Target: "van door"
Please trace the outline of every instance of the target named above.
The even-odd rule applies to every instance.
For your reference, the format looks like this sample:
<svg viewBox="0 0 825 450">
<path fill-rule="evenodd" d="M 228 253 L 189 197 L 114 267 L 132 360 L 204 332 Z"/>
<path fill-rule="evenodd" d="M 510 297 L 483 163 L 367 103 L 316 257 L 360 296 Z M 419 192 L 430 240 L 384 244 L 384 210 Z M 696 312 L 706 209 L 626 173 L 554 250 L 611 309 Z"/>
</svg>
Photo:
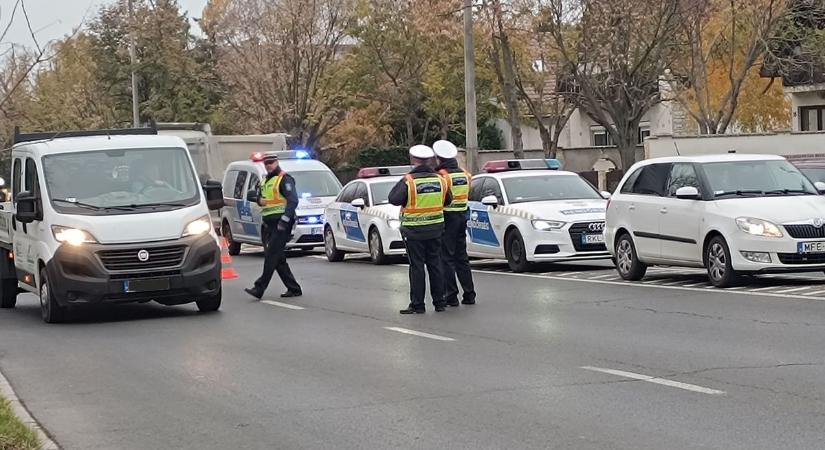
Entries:
<svg viewBox="0 0 825 450">
<path fill-rule="evenodd" d="M 35 280 L 39 277 L 37 273 L 38 257 L 38 244 L 46 231 L 43 222 L 37 220 L 27 225 L 15 220 L 14 226 L 15 228 L 13 242 L 17 270 L 23 274 L 18 273 L 18 279 L 25 284 L 36 288 Z M 34 193 L 38 196 L 45 195 L 45 189 L 40 188 L 36 161 L 30 157 L 24 158 L 16 158 L 14 162 L 14 188 L 16 192 L 12 194 L 16 197 L 22 191 Z M 42 197 L 38 208 L 42 211 Z M 18 181 L 22 179 L 22 189 Z M 22 170 L 22 177 L 19 176 Z"/>
<path fill-rule="evenodd" d="M 248 172 L 244 170 L 238 171 L 232 193 L 232 201 L 235 207 L 232 210 L 232 219 L 231 224 L 233 237 L 241 238 L 244 242 L 248 242 L 252 237 L 244 225 L 245 222 L 251 221 L 251 212 L 248 208 L 248 204 L 245 199 L 246 195 L 245 189 L 247 184 Z"/>
</svg>

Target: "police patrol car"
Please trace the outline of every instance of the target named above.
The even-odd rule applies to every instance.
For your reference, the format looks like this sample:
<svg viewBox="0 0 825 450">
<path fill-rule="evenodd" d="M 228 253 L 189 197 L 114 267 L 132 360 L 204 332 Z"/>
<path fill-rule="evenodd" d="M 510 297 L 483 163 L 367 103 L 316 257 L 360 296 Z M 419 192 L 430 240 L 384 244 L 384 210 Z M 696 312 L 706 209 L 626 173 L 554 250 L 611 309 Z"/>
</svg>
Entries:
<svg viewBox="0 0 825 450">
<path fill-rule="evenodd" d="M 405 245 L 400 232 L 400 207 L 389 204 L 388 195 L 397 182 L 413 168 L 409 166 L 395 166 L 378 168 L 364 168 L 359 171 L 357 179 L 347 184 L 336 199 L 326 208 L 325 215 L 327 219 L 324 232 L 324 240 L 327 259 L 331 262 L 339 262 L 343 260 L 346 252 L 369 252 L 373 264 L 386 264 L 390 256 L 397 256 L 406 254 Z"/>
<path fill-rule="evenodd" d="M 341 184 L 331 170 L 322 162 L 310 159 L 306 151 L 272 151 L 279 157 L 279 167 L 294 178 L 299 197 L 299 204 L 296 210 L 296 222 L 291 239 L 287 244 L 287 249 L 299 249 L 308 250 L 323 245 L 324 208 L 341 192 Z M 267 175 L 263 163 L 264 153 L 254 153 L 249 160 L 232 162 L 228 167 L 223 180 L 225 206 L 221 212 L 221 234 L 229 241 L 229 254 L 236 255 L 240 252 L 242 243 L 257 245 L 265 245 L 266 241 L 262 235 L 268 231 L 262 230 L 261 207 L 247 199 L 247 193 L 251 190 L 256 190 Z"/>
<path fill-rule="evenodd" d="M 511 270 L 522 273 L 534 262 L 555 262 L 571 260 L 609 259 L 603 236 L 607 193 L 601 193 L 576 173 L 562 171 L 559 160 L 536 159 L 491 161 L 485 164 L 483 172 L 472 179 L 469 199 L 468 242 L 468 255 L 477 258 L 506 258 Z"/>
</svg>

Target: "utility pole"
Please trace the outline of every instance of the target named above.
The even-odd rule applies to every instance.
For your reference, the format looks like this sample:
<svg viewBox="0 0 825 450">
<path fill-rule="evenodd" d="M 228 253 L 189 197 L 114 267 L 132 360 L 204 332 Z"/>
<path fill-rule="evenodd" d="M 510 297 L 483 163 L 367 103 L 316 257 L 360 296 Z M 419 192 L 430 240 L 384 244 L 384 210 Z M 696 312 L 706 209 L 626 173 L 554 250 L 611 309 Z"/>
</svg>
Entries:
<svg viewBox="0 0 825 450">
<path fill-rule="evenodd" d="M 138 128 L 140 125 L 138 99 L 137 80 L 135 71 L 136 61 L 136 55 L 134 31 L 134 17 L 133 0 L 128 0 L 129 33 L 129 50 L 131 69 L 131 84 L 132 98 L 133 124 L 134 128 Z"/>
<path fill-rule="evenodd" d="M 469 171 L 474 174 L 478 172 L 478 139 L 477 116 L 477 106 L 475 86 L 475 69 L 473 35 L 473 0 L 464 0 L 464 40 L 465 86 L 465 116 L 466 138 L 466 160 Z"/>
</svg>

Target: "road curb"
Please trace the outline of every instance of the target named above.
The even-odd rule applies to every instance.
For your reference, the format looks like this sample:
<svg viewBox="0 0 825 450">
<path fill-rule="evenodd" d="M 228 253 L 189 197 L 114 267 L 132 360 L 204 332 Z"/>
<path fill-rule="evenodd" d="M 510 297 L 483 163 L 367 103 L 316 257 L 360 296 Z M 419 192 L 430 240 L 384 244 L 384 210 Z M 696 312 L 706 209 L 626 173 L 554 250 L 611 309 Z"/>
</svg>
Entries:
<svg viewBox="0 0 825 450">
<path fill-rule="evenodd" d="M 41 443 L 41 449 L 46 450 L 59 450 L 60 448 L 48 435 L 40 424 L 36 421 L 16 394 L 13 388 L 6 377 L 0 371 L 0 393 L 9 403 L 13 412 L 21 422 L 33 429 Z"/>
</svg>

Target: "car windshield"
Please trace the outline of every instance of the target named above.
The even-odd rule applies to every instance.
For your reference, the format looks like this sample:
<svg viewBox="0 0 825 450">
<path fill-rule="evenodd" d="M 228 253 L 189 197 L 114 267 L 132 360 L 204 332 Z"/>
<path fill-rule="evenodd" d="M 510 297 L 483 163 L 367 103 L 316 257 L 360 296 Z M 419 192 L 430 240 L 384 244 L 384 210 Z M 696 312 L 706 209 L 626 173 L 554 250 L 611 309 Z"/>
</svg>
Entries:
<svg viewBox="0 0 825 450">
<path fill-rule="evenodd" d="M 749 196 L 800 195 L 817 195 L 817 191 L 810 181 L 792 164 L 784 160 L 759 160 L 755 161 L 744 161 L 707 163 L 702 166 L 711 189 L 715 197 L 719 198 Z"/>
<path fill-rule="evenodd" d="M 517 203 L 539 201 L 585 199 L 602 199 L 601 194 L 579 176 L 571 175 L 549 175 L 545 176 L 531 176 L 504 178 L 503 183 L 509 203 Z"/>
<path fill-rule="evenodd" d="M 395 186 L 396 182 L 383 182 L 379 183 L 375 183 L 371 185 L 372 195 L 372 204 L 375 205 L 388 204 L 389 202 L 388 197 L 391 190 Z"/>
<path fill-rule="evenodd" d="M 809 178 L 812 182 L 825 182 L 825 168 L 801 168 L 800 171 Z"/>
<path fill-rule="evenodd" d="M 185 148 L 153 148 L 149 149 L 129 149 L 81 152 L 50 155 L 43 157 L 43 167 L 48 194 L 55 207 L 79 213 L 90 210 L 121 209 L 135 209 L 143 207 L 174 207 L 195 205 L 200 199 L 200 189 Z"/>
<path fill-rule="evenodd" d="M 320 171 L 299 171 L 287 172 L 293 177 L 295 181 L 297 191 L 301 197 L 328 197 L 338 195 L 341 189 L 341 184 L 331 172 L 318 170 Z"/>
</svg>

